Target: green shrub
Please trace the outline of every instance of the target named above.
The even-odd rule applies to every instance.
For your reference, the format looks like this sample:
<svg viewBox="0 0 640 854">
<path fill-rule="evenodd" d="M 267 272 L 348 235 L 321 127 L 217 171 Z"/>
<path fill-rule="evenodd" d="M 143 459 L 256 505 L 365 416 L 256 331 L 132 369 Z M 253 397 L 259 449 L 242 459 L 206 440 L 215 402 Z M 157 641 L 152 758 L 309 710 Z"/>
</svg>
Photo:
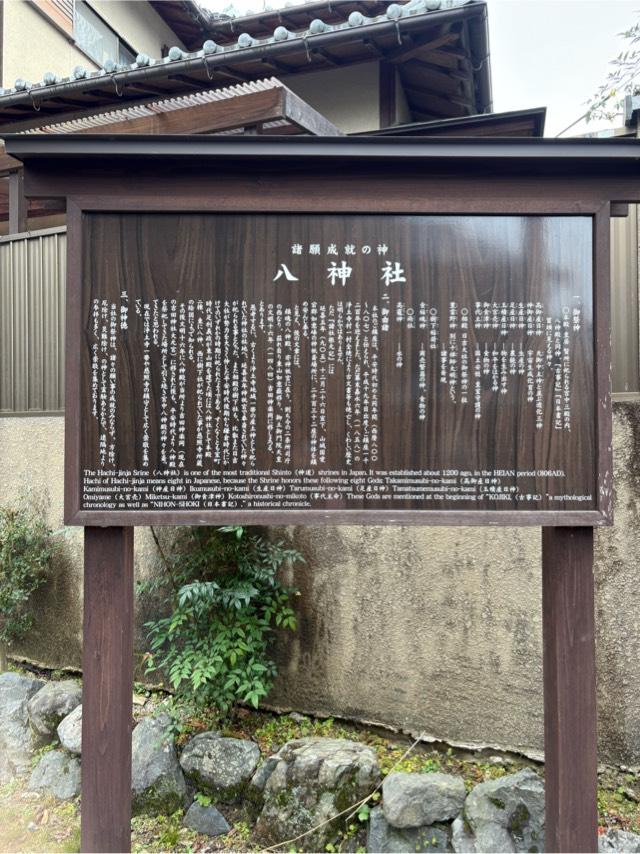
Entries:
<svg viewBox="0 0 640 854">
<path fill-rule="evenodd" d="M 13 642 L 22 639 L 33 625 L 33 617 L 28 608 L 29 599 L 34 591 L 45 582 L 52 555 L 52 533 L 41 516 L 36 511 L 25 508 L 0 507 L 0 645 L 6 648 Z"/>
<path fill-rule="evenodd" d="M 224 715 L 236 702 L 246 702 L 257 708 L 261 699 L 268 694 L 276 674 L 276 664 L 269 656 L 269 644 L 275 628 L 295 630 L 296 620 L 289 602 L 297 590 L 283 585 L 276 577 L 279 569 L 286 560 L 301 560 L 300 554 L 280 541 L 273 542 L 256 532 L 237 526 L 220 528 L 198 527 L 181 529 L 170 551 L 165 553 L 153 531 L 163 565 L 162 575 L 155 581 L 144 585 L 145 590 L 166 590 L 164 603 L 170 611 L 168 616 L 145 623 L 151 648 L 147 656 L 147 672 L 161 671 L 177 695 L 200 706 L 213 706 Z"/>
</svg>

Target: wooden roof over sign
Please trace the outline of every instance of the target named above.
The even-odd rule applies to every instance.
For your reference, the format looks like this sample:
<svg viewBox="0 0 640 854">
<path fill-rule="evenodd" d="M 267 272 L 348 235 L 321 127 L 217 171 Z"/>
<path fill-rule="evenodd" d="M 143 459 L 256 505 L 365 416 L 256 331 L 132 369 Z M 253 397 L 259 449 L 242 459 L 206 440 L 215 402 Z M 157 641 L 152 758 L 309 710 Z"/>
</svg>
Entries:
<svg viewBox="0 0 640 854">
<path fill-rule="evenodd" d="M 261 37 L 268 15 L 239 20 L 248 24 L 244 32 L 231 34 L 231 26 L 221 22 L 219 40 L 207 39 L 199 50 L 188 52 L 174 46 L 165 59 L 155 59 L 141 54 L 130 67 L 107 62 L 104 69 L 93 72 L 77 66 L 66 79 L 49 73 L 41 83 L 18 79 L 12 88 L 0 90 L 0 130 L 2 134 L 158 99 L 261 79 L 271 74 L 281 77 L 312 71 L 325 71 L 374 60 L 396 65 L 414 121 L 458 117 L 490 111 L 491 103 L 486 4 L 483 0 L 413 0 L 405 5 L 385 4 L 385 11 L 379 15 L 380 4 L 363 4 L 377 14 L 370 15 L 354 9 L 341 24 L 317 17 L 297 31 L 279 24 L 269 37 Z M 331 4 L 310 4 L 327 10 Z"/>
<path fill-rule="evenodd" d="M 8 153 L 25 163 L 39 161 L 43 164 L 68 160 L 80 171 L 109 157 L 113 166 L 135 158 L 140 173 L 150 161 L 166 164 L 180 160 L 190 167 L 197 164 L 218 164 L 223 161 L 248 163 L 252 161 L 285 160 L 289 163 L 355 161 L 364 169 L 368 161 L 401 161 L 441 169 L 445 163 L 447 170 L 460 170 L 470 176 L 476 167 L 483 176 L 489 167 L 499 174 L 561 175 L 564 179 L 569 175 L 580 174 L 595 180 L 600 176 L 618 176 L 629 180 L 629 186 L 616 184 L 616 192 L 623 190 L 622 199 L 637 199 L 640 192 L 640 139 L 621 137 L 595 139 L 573 138 L 407 138 L 355 136 L 317 137 L 306 135 L 283 137 L 256 136 L 178 135 L 153 136 L 104 133 L 99 135 L 57 134 L 17 134 L 4 138 Z M 74 189 L 52 175 L 48 192 L 53 188 L 62 195 L 74 194 Z M 36 197 L 42 194 L 32 187 L 28 194 Z"/>
</svg>

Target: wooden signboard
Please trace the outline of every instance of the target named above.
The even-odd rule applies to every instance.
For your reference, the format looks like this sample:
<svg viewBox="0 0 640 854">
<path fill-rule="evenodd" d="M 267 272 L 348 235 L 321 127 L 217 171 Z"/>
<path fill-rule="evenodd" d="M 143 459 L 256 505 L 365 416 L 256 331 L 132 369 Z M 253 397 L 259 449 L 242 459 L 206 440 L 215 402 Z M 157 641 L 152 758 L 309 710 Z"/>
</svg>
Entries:
<svg viewBox="0 0 640 854">
<path fill-rule="evenodd" d="M 490 522 L 500 524 L 597 524 L 606 520 L 599 503 L 595 408 L 593 217 L 564 215 L 340 214 L 89 212 L 83 217 L 80 295 L 71 294 L 69 325 L 71 344 L 68 426 L 73 456 L 67 460 L 67 522 L 74 524 L 156 524 L 236 522 L 354 522 L 444 524 Z"/>
<path fill-rule="evenodd" d="M 546 850 L 597 852 L 597 788 L 593 528 L 612 522 L 611 406 L 609 392 L 609 217 L 640 197 L 637 143 L 624 140 L 468 140 L 137 138 L 22 135 L 6 140 L 7 150 L 24 161 L 26 192 L 31 198 L 65 198 L 69 223 L 65 456 L 66 522 L 85 526 L 82 849 L 86 851 L 125 851 L 130 847 L 133 620 L 133 525 L 295 523 L 541 525 L 544 658 Z"/>
</svg>

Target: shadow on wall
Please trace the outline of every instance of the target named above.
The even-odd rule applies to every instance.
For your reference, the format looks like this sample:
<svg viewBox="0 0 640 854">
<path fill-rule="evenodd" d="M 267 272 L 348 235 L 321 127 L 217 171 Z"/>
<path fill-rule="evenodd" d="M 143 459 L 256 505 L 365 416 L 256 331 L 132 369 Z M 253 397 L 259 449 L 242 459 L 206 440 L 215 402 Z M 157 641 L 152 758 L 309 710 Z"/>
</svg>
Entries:
<svg viewBox="0 0 640 854">
<path fill-rule="evenodd" d="M 535 753 L 542 749 L 542 671 L 539 603 L 539 532 L 526 529 L 354 528 L 299 528 L 291 531 L 295 547 L 302 551 L 313 570 L 294 568 L 294 583 L 301 588 L 297 637 L 279 647 L 280 677 L 271 698 L 276 705 L 319 713 L 344 715 L 462 744 L 495 744 Z"/>
</svg>

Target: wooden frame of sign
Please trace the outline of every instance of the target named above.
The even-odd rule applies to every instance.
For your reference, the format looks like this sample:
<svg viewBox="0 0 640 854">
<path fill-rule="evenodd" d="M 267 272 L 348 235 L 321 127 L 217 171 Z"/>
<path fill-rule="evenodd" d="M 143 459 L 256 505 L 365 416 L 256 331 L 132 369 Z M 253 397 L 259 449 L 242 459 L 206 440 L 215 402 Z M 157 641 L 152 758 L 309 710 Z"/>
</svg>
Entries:
<svg viewBox="0 0 640 854">
<path fill-rule="evenodd" d="M 66 522 L 85 526 L 85 579 L 82 850 L 123 851 L 130 847 L 133 528 L 134 524 L 309 523 L 477 525 L 542 525 L 546 812 L 546 851 L 597 851 L 596 709 L 593 580 L 593 527 L 612 523 L 611 408 L 609 390 L 609 218 L 640 198 L 636 140 L 525 140 L 259 139 L 16 136 L 7 140 L 7 151 L 24 162 L 26 195 L 37 198 L 66 198 L 69 222 L 65 493 Z M 213 503 L 182 508 L 170 491 L 154 510 L 115 498 L 110 481 L 80 482 L 80 477 L 96 478 L 94 458 L 111 470 L 122 453 L 128 478 L 163 468 L 208 471 L 223 462 L 261 470 L 291 468 L 290 507 L 251 506 L 216 483 L 205 489 Z M 493 445 L 510 443 L 528 428 L 539 440 L 517 442 L 508 467 L 497 449 L 487 464 L 467 455 L 446 484 L 441 480 L 450 460 L 437 457 L 438 443 L 460 446 L 461 429 L 487 454 L 491 442 L 478 443 L 478 424 L 487 413 L 494 419 Z M 323 363 L 299 303 L 274 297 L 274 281 L 289 296 L 304 276 L 323 331 L 342 313 L 342 341 L 327 331 Z M 371 468 L 384 497 L 382 510 L 361 498 L 331 444 L 348 443 L 352 462 Z M 345 264 L 370 284 L 353 288 L 360 304 L 382 303 L 377 317 L 338 307 L 335 285 L 347 289 Z M 171 282 L 203 281 L 200 255 L 224 266 L 225 273 L 210 290 L 170 294 Z M 274 374 L 272 397 L 251 399 L 251 352 L 265 360 L 267 385 Z M 274 412 L 267 427 L 233 418 L 248 402 Z M 530 486 L 512 479 L 522 466 L 545 483 L 517 505 L 511 496 Z M 317 486 L 313 464 L 346 472 L 345 490 L 329 475 L 328 495 Z M 387 503 L 398 467 L 418 483 L 399 482 L 411 492 Z M 192 448 L 184 439 L 188 412 L 202 413 Z M 271 457 L 251 456 L 251 436 L 267 436 Z M 305 377 L 313 405 L 292 391 L 295 369 Z M 115 410 L 109 407 L 111 375 L 116 389 L 135 389 Z M 443 387 L 434 412 L 420 394 L 437 382 Z M 394 258 L 376 258 L 373 245 L 393 237 Z M 430 505 L 419 501 L 428 493 L 423 456 L 437 492 Z M 559 464 L 566 479 L 559 492 L 546 480 Z M 227 288 L 241 257 L 242 293 Z M 454 264 L 434 235 L 449 236 L 455 256 Z M 315 427 L 300 452 L 300 420 Z M 141 382 L 131 384 L 130 367 L 149 366 Z M 370 412 L 392 419 L 390 435 L 373 419 Z M 348 409 L 332 421 L 325 399 Z M 215 361 L 230 366 L 228 379 L 215 375 Z M 103 488 L 113 508 L 106 510 L 94 496 Z M 160 425 L 149 432 L 155 394 Z M 326 248 L 339 238 L 344 246 L 335 258 Z M 410 289 L 410 299 L 385 289 L 394 285 Z M 119 417 L 125 444 L 112 441 Z M 502 488 L 485 495 L 483 477 Z M 318 307 L 327 289 L 332 292 L 324 315 Z M 431 416 L 439 431 L 420 435 Z M 211 338 L 222 341 L 218 353 L 206 351 Z M 377 376 L 384 386 L 377 398 L 370 390 Z M 263 317 L 255 293 L 264 286 Z M 190 374 L 196 397 L 180 378 Z M 246 355 L 233 374 L 237 351 Z"/>
<path fill-rule="evenodd" d="M 171 207 L 165 200 L 72 196 L 68 204 L 70 258 L 66 335 L 71 356 L 67 361 L 65 514 L 68 525 L 225 524 L 603 525 L 611 522 L 612 489 L 608 353 L 599 330 L 609 329 L 608 274 L 604 248 L 608 238 L 608 205 L 566 202 L 534 203 L 509 183 L 485 202 L 482 213 L 466 199 L 467 187 L 434 198 L 433 179 L 412 181 L 413 198 L 402 180 L 396 180 L 385 191 L 387 215 L 379 215 L 380 199 L 365 195 L 372 179 L 368 174 L 340 192 L 341 178 L 324 177 L 322 194 L 308 194 L 292 218 L 294 189 L 278 176 L 278 185 L 243 198 L 235 186 L 208 186 L 207 199 L 176 195 L 178 188 L 171 188 Z M 247 355 L 249 343 L 258 346 L 257 445 L 251 462 L 239 457 L 251 425 L 228 417 L 228 449 L 214 425 L 206 438 L 202 424 L 202 450 L 196 450 L 195 396 L 185 392 L 187 442 L 180 471 L 179 414 L 162 438 L 160 337 L 174 350 L 185 340 L 192 353 L 184 358 L 189 374 L 185 385 L 196 383 L 197 346 L 178 327 L 180 311 L 184 325 L 213 324 L 217 301 L 228 307 L 237 302 L 254 310 L 265 299 L 268 308 L 278 303 L 278 284 L 271 281 L 280 271 L 293 277 L 290 267 L 303 260 L 289 257 L 250 282 L 246 257 L 238 259 L 240 276 L 253 300 L 236 299 L 231 258 L 220 263 L 234 284 L 216 301 L 216 288 L 208 282 L 195 295 L 187 284 L 179 289 L 175 318 L 169 316 L 173 282 L 186 258 L 175 257 L 175 267 L 161 249 L 179 231 L 187 254 L 220 257 L 227 233 L 235 251 L 244 237 L 247 257 L 255 259 L 270 237 L 277 239 L 281 253 L 286 242 L 295 244 L 315 230 L 327 235 L 321 250 L 336 245 L 335 234 L 342 233 L 342 242 L 360 249 L 409 231 L 417 237 L 432 228 L 436 234 L 462 232 L 452 270 L 459 270 L 462 287 L 469 241 L 476 254 L 503 232 L 507 247 L 501 268 L 499 258 L 490 258 L 487 277 L 477 290 L 472 280 L 456 311 L 475 313 L 484 291 L 484 307 L 468 320 L 467 389 L 462 388 L 461 317 L 444 315 L 454 291 L 434 294 L 441 286 L 440 279 L 432 285 L 425 312 L 437 312 L 439 339 L 429 352 L 429 322 L 434 315 L 418 318 L 419 306 L 425 304 L 419 287 L 413 286 L 413 335 L 408 317 L 377 322 L 379 379 L 378 397 L 361 391 L 351 407 L 378 411 L 377 423 L 359 428 L 369 447 L 369 455 L 343 452 L 346 444 L 357 442 L 344 426 L 346 360 L 368 378 L 363 330 L 360 349 L 345 354 L 349 303 L 348 283 L 342 292 L 321 277 L 327 264 L 339 270 L 345 259 L 305 258 L 303 270 L 313 274 L 316 291 L 307 299 L 289 294 L 284 297 L 297 313 L 289 327 L 303 327 L 305 308 L 329 296 L 328 315 L 336 311 L 343 351 L 325 368 L 325 461 L 309 439 L 311 411 L 296 421 L 295 413 L 303 411 L 309 384 L 314 330 L 300 333 L 302 356 L 297 371 L 288 369 L 293 390 L 286 400 L 271 404 L 277 418 L 294 420 L 279 446 L 277 431 L 267 436 L 267 392 L 261 394 L 260 375 L 265 370 L 269 319 L 253 321 L 259 328 L 245 336 L 238 376 L 250 376 Z M 514 273 L 529 280 L 528 298 L 513 287 L 513 249 L 523 233 L 549 254 L 541 263 L 548 269 L 566 265 L 560 286 L 568 297 L 553 314 L 541 303 L 544 286 L 547 299 L 557 301 L 558 283 L 525 264 Z M 110 383 L 97 370 L 111 352 L 118 353 L 118 386 L 128 385 L 123 400 L 117 400 L 116 429 L 125 435 L 111 443 L 105 403 L 96 399 Z M 137 325 L 137 341 L 100 346 L 98 329 L 108 334 L 109 319 L 99 315 L 108 290 L 108 308 L 119 334 L 123 304 L 119 293 L 127 293 L 128 325 Z M 376 276 L 369 290 L 354 282 L 360 291 L 352 302 L 395 314 L 398 300 L 407 300 L 399 287 L 391 298 Z M 428 257 L 412 259 L 415 279 L 448 271 L 444 254 L 431 272 Z M 231 399 L 231 363 L 217 377 L 230 411 L 241 402 L 242 389 Z M 178 383 L 165 371 L 165 410 L 180 407 Z M 492 419 L 474 419 L 474 382 Z M 95 245 L 110 246 L 121 264 L 91 256 Z M 352 269 L 380 266 L 380 259 L 347 256 Z M 151 402 L 142 407 L 144 357 L 153 363 L 147 380 Z M 165 277 L 148 259 L 140 263 L 143 241 L 151 254 L 161 255 Z M 396 327 L 402 328 L 403 372 L 395 364 Z M 219 394 L 213 378 L 208 404 L 213 423 Z M 417 379 L 420 360 L 427 363 L 422 396 Z M 91 348 L 94 347 L 93 419 L 91 409 Z M 394 271 L 406 280 L 412 275 L 406 262 Z M 150 293 L 144 294 L 144 273 L 154 278 Z M 115 460 L 125 458 L 126 463 L 109 465 L 107 439 Z M 145 454 L 142 422 L 151 422 Z M 419 413 L 419 398 L 438 418 Z M 143 347 L 142 327 L 156 325 Z M 271 323 L 286 341 L 285 321 Z M 226 316 L 228 348 L 236 345 Z M 359 500 L 357 489 L 381 490 Z M 432 407 L 428 387 L 441 389 Z M 205 350 L 201 340 L 202 376 L 206 376 Z M 416 250 L 407 240 L 403 246 L 405 256 Z M 210 374 L 215 373 L 217 359 L 210 353 Z M 251 485 L 244 499 L 238 481 Z M 576 419 L 562 395 L 579 411 Z M 449 357 L 442 377 L 441 355 Z M 581 336 L 570 328 L 575 316 Z M 138 447 L 134 454 L 125 455 L 124 448 Z M 286 347 L 280 353 L 281 364 L 287 357 Z M 184 489 L 168 495 L 162 489 Z"/>
</svg>

